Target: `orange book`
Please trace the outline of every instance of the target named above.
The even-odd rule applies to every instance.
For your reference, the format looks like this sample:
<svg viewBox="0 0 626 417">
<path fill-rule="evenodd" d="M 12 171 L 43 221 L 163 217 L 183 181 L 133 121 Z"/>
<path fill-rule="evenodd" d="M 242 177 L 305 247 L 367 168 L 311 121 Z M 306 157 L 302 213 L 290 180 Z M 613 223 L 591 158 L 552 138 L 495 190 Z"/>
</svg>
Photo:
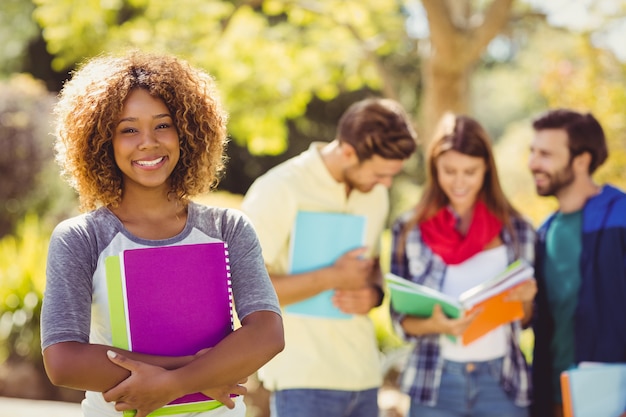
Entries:
<svg viewBox="0 0 626 417">
<path fill-rule="evenodd" d="M 494 295 L 474 305 L 466 314 L 469 314 L 478 309 L 482 310 L 463 333 L 461 338 L 464 345 L 468 344 L 483 336 L 489 332 L 502 325 L 517 320 L 522 319 L 524 314 L 522 302 L 518 302 L 506 301 L 507 296 L 514 287 L 505 291 Z"/>
<path fill-rule="evenodd" d="M 569 373 L 563 371 L 560 376 L 561 388 L 562 393 L 563 411 L 563 417 L 574 417 L 572 403 L 571 391 Z"/>
<path fill-rule="evenodd" d="M 493 278 L 481 284 L 466 291 L 459 296 L 459 300 L 468 315 L 479 308 L 480 312 L 461 336 L 462 345 L 467 345 L 491 331 L 504 324 L 523 318 L 523 306 L 522 302 L 507 301 L 509 293 L 517 286 L 533 277 L 534 269 L 528 262 L 519 259 L 507 267 L 504 271 Z"/>
<path fill-rule="evenodd" d="M 446 315 L 455 319 L 478 309 L 481 311 L 461 336 L 461 341 L 465 346 L 500 326 L 523 318 L 523 303 L 506 300 L 510 291 L 525 281 L 532 278 L 534 274 L 534 268 L 526 261 L 518 259 L 496 276 L 464 292 L 457 298 L 448 295 L 389 273 L 385 276 L 388 289 L 390 290 L 391 305 L 398 312 L 419 317 L 429 317 L 435 304 L 439 304 Z"/>
</svg>

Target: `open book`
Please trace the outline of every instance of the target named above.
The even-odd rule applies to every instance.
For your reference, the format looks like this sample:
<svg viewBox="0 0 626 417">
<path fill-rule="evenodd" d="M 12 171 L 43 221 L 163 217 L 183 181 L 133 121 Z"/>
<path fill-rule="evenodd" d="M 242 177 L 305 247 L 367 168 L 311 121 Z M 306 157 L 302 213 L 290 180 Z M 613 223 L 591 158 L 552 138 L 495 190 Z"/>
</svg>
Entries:
<svg viewBox="0 0 626 417">
<path fill-rule="evenodd" d="M 110 256 L 105 259 L 105 265 L 113 345 L 131 351 L 164 356 L 178 356 L 193 355 L 205 348 L 212 347 L 233 331 L 234 320 L 228 249 L 225 242 L 132 249 L 122 251 L 119 256 Z M 205 411 L 220 407 L 220 403 L 200 393 L 183 396 L 149 415 L 158 416 Z M 124 411 L 124 417 L 134 416 L 135 412 Z"/>
<path fill-rule="evenodd" d="M 342 213 L 305 211 L 299 211 L 293 228 L 290 243 L 290 258 L 289 273 L 294 274 L 315 270 L 333 265 L 340 256 L 349 251 L 363 246 L 366 220 L 364 216 Z M 341 311 L 331 303 L 334 290 L 328 290 L 304 300 L 285 307 L 285 312 L 296 315 L 321 318 L 346 319 L 352 316 Z"/>
<path fill-rule="evenodd" d="M 577 368 L 566 371 L 561 374 L 561 389 L 563 401 L 564 417 L 576 417 L 619 416 L 626 411 L 626 363 L 613 363 L 581 362 Z"/>
<path fill-rule="evenodd" d="M 439 304 L 446 315 L 452 318 L 458 318 L 480 308 L 480 312 L 461 337 L 462 344 L 467 345 L 499 326 L 523 318 L 523 306 L 521 302 L 512 302 L 506 300 L 509 290 L 534 276 L 534 269 L 528 262 L 518 259 L 496 276 L 480 284 L 465 291 L 457 298 L 425 286 L 410 281 L 390 273 L 386 274 L 385 278 L 390 294 L 391 306 L 399 313 L 422 317 L 430 317 L 435 304 Z"/>
</svg>

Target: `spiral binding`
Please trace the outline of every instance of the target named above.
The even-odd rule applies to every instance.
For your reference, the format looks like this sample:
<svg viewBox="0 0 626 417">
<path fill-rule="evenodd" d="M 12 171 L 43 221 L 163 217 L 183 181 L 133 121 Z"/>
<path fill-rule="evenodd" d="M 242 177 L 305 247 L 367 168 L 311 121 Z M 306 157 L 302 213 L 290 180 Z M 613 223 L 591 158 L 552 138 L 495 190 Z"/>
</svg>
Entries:
<svg viewBox="0 0 626 417">
<path fill-rule="evenodd" d="M 232 288 L 232 282 L 231 277 L 229 251 L 228 247 L 228 243 L 224 242 L 224 248 L 226 269 L 227 285 L 228 290 L 229 304 L 231 323 L 231 330 L 234 330 L 234 304 Z"/>
</svg>

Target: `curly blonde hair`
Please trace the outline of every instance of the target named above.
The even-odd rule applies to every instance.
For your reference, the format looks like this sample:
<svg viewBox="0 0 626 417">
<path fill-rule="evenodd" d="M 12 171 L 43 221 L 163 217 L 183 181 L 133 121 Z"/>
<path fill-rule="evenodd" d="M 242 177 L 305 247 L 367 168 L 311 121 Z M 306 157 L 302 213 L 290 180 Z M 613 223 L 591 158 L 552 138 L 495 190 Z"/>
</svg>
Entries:
<svg viewBox="0 0 626 417">
<path fill-rule="evenodd" d="M 57 161 L 61 167 L 62 175 L 78 193 L 81 211 L 93 210 L 100 205 L 116 207 L 121 200 L 123 177 L 115 162 L 112 145 L 112 139 L 126 98 L 133 89 L 145 89 L 154 97 L 162 99 L 172 115 L 180 141 L 180 159 L 171 175 L 171 194 L 182 200 L 207 191 L 217 186 L 225 164 L 226 129 L 227 115 L 222 107 L 214 80 L 210 75 L 179 58 L 169 55 L 132 51 L 123 56 L 103 55 L 94 58 L 79 68 L 64 86 L 54 110 L 57 119 L 55 148 Z"/>
</svg>

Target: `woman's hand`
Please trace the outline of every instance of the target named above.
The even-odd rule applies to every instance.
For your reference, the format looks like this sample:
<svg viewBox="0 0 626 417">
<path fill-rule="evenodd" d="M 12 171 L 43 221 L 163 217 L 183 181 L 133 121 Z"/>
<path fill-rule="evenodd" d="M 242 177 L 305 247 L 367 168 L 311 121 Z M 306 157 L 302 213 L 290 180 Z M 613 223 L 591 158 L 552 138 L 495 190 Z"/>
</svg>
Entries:
<svg viewBox="0 0 626 417">
<path fill-rule="evenodd" d="M 201 392 L 203 394 L 225 405 L 227 408 L 232 409 L 236 406 L 230 395 L 245 395 L 247 392 L 247 388 L 243 384 L 247 383 L 247 378 L 243 378 L 235 384 L 222 386 L 209 389 Z M 209 347 L 201 350 L 196 353 L 195 357 L 199 357 L 208 352 L 213 348 Z"/>
<path fill-rule="evenodd" d="M 527 280 L 512 288 L 509 292 L 507 298 L 508 301 L 532 302 L 537 292 L 537 284 L 535 278 L 530 278 L 532 279 Z"/>
<path fill-rule="evenodd" d="M 437 304 L 433 308 L 432 315 L 428 318 L 423 318 L 412 316 L 406 316 L 401 324 L 405 332 L 410 335 L 417 336 L 423 336 L 429 334 L 447 334 L 455 336 L 460 336 L 481 311 L 480 309 L 475 310 L 464 316 L 459 318 L 449 318 L 443 311 L 441 305 Z"/>
<path fill-rule="evenodd" d="M 131 376 L 118 385 L 103 393 L 105 400 L 111 402 L 115 402 L 116 411 L 137 410 L 136 417 L 143 417 L 173 400 L 186 394 L 178 393 L 169 388 L 176 386 L 168 371 L 162 368 L 130 359 L 123 355 L 109 351 L 108 356 L 113 363 L 130 371 Z M 247 389 L 243 384 L 248 381 L 246 377 L 235 383 L 211 388 L 201 392 L 205 395 L 223 404 L 229 409 L 233 409 L 236 405 L 230 395 L 238 396 L 247 394 Z M 200 356 L 212 349 L 208 348 L 198 352 L 195 356 Z"/>
<path fill-rule="evenodd" d="M 448 335 L 458 336 L 462 335 L 467 328 L 480 312 L 479 308 L 459 318 L 450 318 L 443 312 L 442 308 L 438 303 L 433 307 L 433 312 L 430 319 L 433 320 L 435 326 L 442 330 L 438 333 L 450 334 Z"/>
<path fill-rule="evenodd" d="M 513 301 L 522 302 L 523 306 L 523 316 L 521 320 L 522 327 L 524 328 L 528 327 L 531 321 L 533 313 L 533 301 L 537 292 L 537 284 L 535 279 L 532 278 L 512 288 L 509 292 L 506 299 L 508 301 Z"/>
<path fill-rule="evenodd" d="M 231 397 L 231 395 L 244 395 L 247 393 L 247 389 L 244 385 L 247 381 L 246 377 L 235 384 L 229 385 L 213 388 L 209 390 L 202 391 L 202 395 L 203 394 L 218 401 L 231 410 L 235 407 L 235 403 Z"/>
<path fill-rule="evenodd" d="M 151 412 L 184 395 L 186 393 L 178 391 L 177 381 L 171 377 L 171 372 L 163 368 L 130 359 L 123 355 L 109 350 L 107 356 L 111 362 L 131 372 L 129 377 L 114 387 L 103 393 L 104 399 L 109 402 L 115 402 L 116 411 L 137 410 L 136 417 L 146 417 Z"/>
</svg>

